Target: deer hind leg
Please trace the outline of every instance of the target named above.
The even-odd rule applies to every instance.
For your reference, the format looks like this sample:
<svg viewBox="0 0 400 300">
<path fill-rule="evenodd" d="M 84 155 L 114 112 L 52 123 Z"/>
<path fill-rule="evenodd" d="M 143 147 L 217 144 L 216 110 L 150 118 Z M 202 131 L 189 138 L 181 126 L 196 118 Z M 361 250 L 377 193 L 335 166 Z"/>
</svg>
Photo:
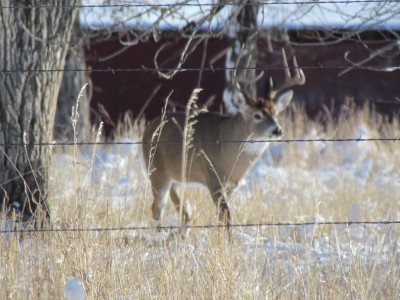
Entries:
<svg viewBox="0 0 400 300">
<path fill-rule="evenodd" d="M 171 186 L 171 181 L 169 180 L 165 180 L 164 177 L 160 176 L 156 176 L 153 174 L 154 176 L 151 176 L 151 183 L 152 187 L 153 197 L 152 211 L 153 217 L 157 222 L 157 226 L 161 226 L 161 219 L 163 215 L 163 212 L 167 202 L 168 198 L 168 192 Z"/>
<path fill-rule="evenodd" d="M 182 204 L 182 212 L 183 224 L 186 225 L 189 223 L 191 215 L 190 210 L 189 212 L 187 203 L 184 202 L 186 201 L 181 202 L 177 192 L 177 186 L 174 182 L 171 186 L 170 191 L 170 197 L 174 204 L 176 209 L 177 209 L 178 213 L 180 213 L 180 208 Z"/>
</svg>

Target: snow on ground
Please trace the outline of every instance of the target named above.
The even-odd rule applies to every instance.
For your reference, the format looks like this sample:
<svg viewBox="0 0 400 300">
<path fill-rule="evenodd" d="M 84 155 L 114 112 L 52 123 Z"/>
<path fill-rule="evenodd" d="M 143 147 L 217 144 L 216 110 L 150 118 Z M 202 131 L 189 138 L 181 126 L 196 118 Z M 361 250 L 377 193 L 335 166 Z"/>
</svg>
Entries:
<svg viewBox="0 0 400 300">
<path fill-rule="evenodd" d="M 250 197 L 256 186 L 261 186 L 267 190 L 273 188 L 281 189 L 285 187 L 291 189 L 293 194 L 304 188 L 304 184 L 313 186 L 318 179 L 318 192 L 325 193 L 344 181 L 352 182 L 361 188 L 368 184 L 372 184 L 383 187 L 387 190 L 398 191 L 400 187 L 400 171 L 395 165 L 391 164 L 391 158 L 384 153 L 377 156 L 377 145 L 373 142 L 322 142 L 302 143 L 295 144 L 299 150 L 296 166 L 281 166 L 279 162 L 286 154 L 287 143 L 273 143 L 240 183 L 236 193 Z M 140 144 L 131 143 L 130 139 L 124 139 L 117 145 L 97 146 L 94 154 L 91 148 L 83 149 L 80 159 L 86 167 L 91 169 L 90 175 L 83 178 L 83 187 L 93 183 L 102 190 L 113 190 L 112 204 L 118 206 L 121 202 L 125 205 L 131 201 L 133 195 L 138 192 L 136 187 L 144 187 L 143 183 L 147 181 L 142 158 Z M 360 124 L 354 132 L 354 137 L 366 139 L 376 137 L 365 124 Z M 73 161 L 73 156 L 65 154 L 56 154 L 54 160 L 56 169 Z M 63 188 L 57 197 L 63 197 L 74 192 L 72 180 L 69 188 Z M 307 139 L 323 139 L 314 129 L 301 138 Z M 314 157 L 319 163 L 314 163 Z M 302 161 L 308 165 L 303 166 Z M 355 211 L 350 214 L 355 216 Z M 330 158 L 334 156 L 334 161 Z M 282 195 L 284 201 L 285 195 Z"/>
<path fill-rule="evenodd" d="M 70 277 L 65 287 L 65 294 L 67 299 L 70 300 L 85 300 L 86 298 L 86 293 L 84 285 L 81 279 L 74 277 Z"/>
</svg>

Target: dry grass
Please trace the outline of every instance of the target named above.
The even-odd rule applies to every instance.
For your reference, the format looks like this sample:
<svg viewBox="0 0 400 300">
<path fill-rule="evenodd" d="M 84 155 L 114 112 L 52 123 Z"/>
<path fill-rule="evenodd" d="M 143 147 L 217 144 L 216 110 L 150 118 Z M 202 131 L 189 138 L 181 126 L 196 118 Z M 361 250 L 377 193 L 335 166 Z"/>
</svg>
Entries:
<svg viewBox="0 0 400 300">
<path fill-rule="evenodd" d="M 287 299 L 295 298 L 342 299 L 396 299 L 400 296 L 399 224 L 393 225 L 338 226 L 282 226 L 235 228 L 233 243 L 229 243 L 224 232 L 217 229 L 192 229 L 186 239 L 164 239 L 165 234 L 149 230 L 122 230 L 106 231 L 33 233 L 22 240 L 11 234 L 0 236 L 0 299 L 59 299 L 65 297 L 64 288 L 70 276 L 82 279 L 88 299 Z M 262 168 L 248 176 L 230 202 L 235 223 L 327 221 L 347 221 L 400 220 L 398 194 L 400 183 L 400 166 L 399 145 L 395 143 L 325 143 L 304 143 L 276 144 L 270 168 Z M 138 145 L 120 145 L 91 148 L 82 146 L 74 155 L 72 149 L 56 149 L 51 172 L 52 227 L 56 229 L 154 226 L 150 213 L 151 196 Z M 366 109 L 336 122 L 330 121 L 324 126 L 306 119 L 300 109 L 296 109 L 281 121 L 287 133 L 285 138 L 355 138 L 363 129 L 371 137 L 388 137 L 399 136 L 399 124 L 374 116 Z M 193 209 L 193 225 L 216 224 L 215 209 L 205 188 L 191 187 L 185 193 Z M 119 139 L 139 140 L 142 125 L 130 124 L 119 134 Z M 171 204 L 163 221 L 165 225 L 178 225 L 178 216 Z M 263 161 L 270 161 L 266 153 Z"/>
</svg>

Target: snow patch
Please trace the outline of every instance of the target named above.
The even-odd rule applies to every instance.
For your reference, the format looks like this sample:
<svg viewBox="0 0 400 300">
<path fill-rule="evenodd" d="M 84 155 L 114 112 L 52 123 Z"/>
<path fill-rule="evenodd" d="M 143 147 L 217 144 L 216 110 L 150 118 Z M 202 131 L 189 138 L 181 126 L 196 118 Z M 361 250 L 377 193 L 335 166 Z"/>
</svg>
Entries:
<svg viewBox="0 0 400 300">
<path fill-rule="evenodd" d="M 74 277 L 69 277 L 68 280 L 67 284 L 65 285 L 65 289 L 64 289 L 66 297 L 69 300 L 83 300 L 87 299 L 84 285 L 80 278 Z"/>
</svg>

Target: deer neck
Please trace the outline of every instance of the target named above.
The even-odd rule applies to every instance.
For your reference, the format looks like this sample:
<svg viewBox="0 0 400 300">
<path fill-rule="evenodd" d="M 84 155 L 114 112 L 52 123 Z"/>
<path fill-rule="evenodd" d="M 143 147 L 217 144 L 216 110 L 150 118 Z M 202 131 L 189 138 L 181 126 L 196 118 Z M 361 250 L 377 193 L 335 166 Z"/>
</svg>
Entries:
<svg viewBox="0 0 400 300">
<path fill-rule="evenodd" d="M 241 154 L 240 156 L 245 160 L 250 160 L 252 161 L 256 159 L 265 151 L 269 144 L 270 143 L 264 142 L 247 142 L 253 140 L 265 140 L 266 137 L 255 136 L 254 133 L 248 125 L 243 115 L 239 113 L 233 117 L 228 120 L 224 125 L 225 125 L 220 134 L 222 140 L 231 141 L 235 141 L 232 143 L 227 143 L 226 147 Z M 244 141 L 240 142 L 237 141 Z"/>
</svg>

